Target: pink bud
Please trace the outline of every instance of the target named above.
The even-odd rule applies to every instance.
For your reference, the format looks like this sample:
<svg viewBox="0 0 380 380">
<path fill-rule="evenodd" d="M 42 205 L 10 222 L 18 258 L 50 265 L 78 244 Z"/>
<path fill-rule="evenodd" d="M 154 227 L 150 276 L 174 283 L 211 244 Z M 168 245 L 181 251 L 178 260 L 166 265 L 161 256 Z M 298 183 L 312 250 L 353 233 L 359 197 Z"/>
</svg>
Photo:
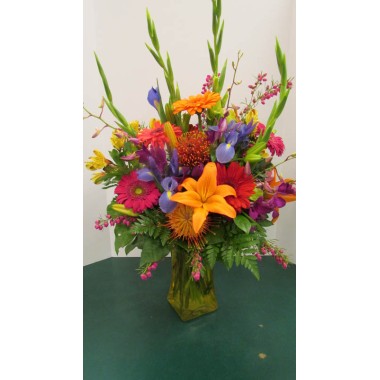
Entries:
<svg viewBox="0 0 380 380">
<path fill-rule="evenodd" d="M 109 214 L 107 214 L 106 217 L 107 219 L 111 219 L 111 215 Z"/>
<path fill-rule="evenodd" d="M 152 273 L 149 271 L 147 271 L 146 274 L 147 277 L 150 278 L 152 277 Z"/>
<path fill-rule="evenodd" d="M 286 262 L 283 262 L 282 265 L 283 268 L 286 269 L 288 265 Z"/>
<path fill-rule="evenodd" d="M 196 282 L 200 280 L 200 272 L 196 272 L 193 276 L 193 278 Z"/>
<path fill-rule="evenodd" d="M 258 253 L 256 255 L 258 261 L 261 261 L 262 260 L 262 256 Z"/>
<path fill-rule="evenodd" d="M 140 278 L 145 281 L 146 279 L 147 281 L 147 277 L 148 278 L 146 274 L 142 274 L 141 273 Z"/>
<path fill-rule="evenodd" d="M 100 230 L 104 229 L 103 228 L 103 226 L 99 225 L 98 228 Z"/>
<path fill-rule="evenodd" d="M 104 223 L 104 227 L 108 227 L 109 223 L 107 221 L 105 222 Z"/>
<path fill-rule="evenodd" d="M 110 225 L 113 226 L 115 225 L 115 221 L 114 220 L 110 220 Z"/>
</svg>

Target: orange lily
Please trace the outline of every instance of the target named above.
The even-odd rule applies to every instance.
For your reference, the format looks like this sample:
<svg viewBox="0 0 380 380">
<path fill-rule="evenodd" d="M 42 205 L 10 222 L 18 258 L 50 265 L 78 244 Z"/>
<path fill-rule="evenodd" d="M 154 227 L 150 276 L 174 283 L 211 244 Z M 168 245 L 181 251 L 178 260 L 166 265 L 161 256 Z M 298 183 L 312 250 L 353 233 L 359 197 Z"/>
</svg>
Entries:
<svg viewBox="0 0 380 380">
<path fill-rule="evenodd" d="M 209 162 L 205 167 L 201 176 L 197 181 L 192 178 L 186 178 L 179 188 L 184 188 L 188 191 L 182 192 L 178 192 L 171 196 L 170 200 L 192 207 L 194 211 L 192 219 L 195 233 L 199 231 L 207 217 L 208 213 L 211 212 L 225 215 L 231 218 L 236 218 L 236 212 L 234 208 L 228 204 L 224 198 L 231 195 L 236 196 L 234 188 L 228 185 L 221 185 L 217 186 L 217 169 L 215 163 Z"/>
</svg>

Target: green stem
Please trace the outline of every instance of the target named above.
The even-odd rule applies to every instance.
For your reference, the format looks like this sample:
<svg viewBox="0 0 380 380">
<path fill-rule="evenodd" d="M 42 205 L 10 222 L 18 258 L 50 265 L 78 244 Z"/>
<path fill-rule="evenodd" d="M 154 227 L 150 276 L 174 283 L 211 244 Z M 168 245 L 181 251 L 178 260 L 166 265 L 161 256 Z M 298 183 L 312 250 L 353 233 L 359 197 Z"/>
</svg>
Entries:
<svg viewBox="0 0 380 380">
<path fill-rule="evenodd" d="M 201 114 L 199 113 L 197 113 L 198 119 L 198 127 L 199 131 L 202 131 L 202 123 Z"/>
<path fill-rule="evenodd" d="M 87 112 L 89 116 L 93 117 L 101 121 L 107 126 L 115 130 L 119 128 L 117 128 L 113 126 L 108 123 L 103 119 L 99 116 L 96 115 L 92 113 L 83 106 L 83 109 Z"/>
</svg>

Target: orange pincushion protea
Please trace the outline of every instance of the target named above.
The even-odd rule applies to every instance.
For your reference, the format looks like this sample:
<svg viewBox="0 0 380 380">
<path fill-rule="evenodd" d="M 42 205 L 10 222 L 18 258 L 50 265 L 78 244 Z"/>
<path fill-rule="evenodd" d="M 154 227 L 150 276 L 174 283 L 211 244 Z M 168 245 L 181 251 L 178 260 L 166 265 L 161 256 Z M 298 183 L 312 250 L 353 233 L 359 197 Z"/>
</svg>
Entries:
<svg viewBox="0 0 380 380">
<path fill-rule="evenodd" d="M 168 214 L 168 221 L 167 225 L 172 231 L 171 237 L 174 239 L 180 238 L 188 241 L 189 245 L 195 245 L 196 247 L 200 247 L 205 244 L 205 240 L 204 235 L 208 230 L 208 223 L 207 219 L 202 225 L 199 231 L 196 233 L 193 227 L 193 218 L 194 210 L 192 207 L 182 204 L 178 204 L 176 208 L 172 212 Z"/>
<path fill-rule="evenodd" d="M 197 130 L 194 130 L 183 135 L 178 138 L 177 147 L 178 154 L 179 158 L 179 162 L 181 166 L 192 168 L 200 164 L 210 161 L 210 157 L 209 148 L 210 144 L 205 133 L 201 132 Z"/>
<path fill-rule="evenodd" d="M 196 113 L 201 113 L 203 109 L 209 109 L 215 105 L 220 99 L 220 94 L 208 91 L 204 94 L 199 94 L 194 96 L 190 96 L 190 97 L 186 99 L 182 99 L 173 103 L 173 113 L 176 114 L 182 111 L 187 111 L 190 115 L 194 115 Z"/>
</svg>

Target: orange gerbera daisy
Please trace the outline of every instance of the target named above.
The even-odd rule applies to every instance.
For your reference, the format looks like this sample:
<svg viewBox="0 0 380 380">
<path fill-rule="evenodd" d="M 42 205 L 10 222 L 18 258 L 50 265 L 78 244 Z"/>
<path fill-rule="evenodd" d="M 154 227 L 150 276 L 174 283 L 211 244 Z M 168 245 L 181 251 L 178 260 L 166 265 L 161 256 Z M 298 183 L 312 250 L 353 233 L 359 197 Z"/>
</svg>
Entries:
<svg viewBox="0 0 380 380">
<path fill-rule="evenodd" d="M 176 114 L 183 111 L 187 111 L 190 115 L 194 115 L 196 113 L 201 113 L 203 109 L 209 109 L 215 105 L 220 99 L 220 94 L 208 91 L 204 94 L 199 94 L 194 96 L 190 96 L 190 97 L 186 99 L 182 99 L 173 103 L 173 113 Z"/>
</svg>

